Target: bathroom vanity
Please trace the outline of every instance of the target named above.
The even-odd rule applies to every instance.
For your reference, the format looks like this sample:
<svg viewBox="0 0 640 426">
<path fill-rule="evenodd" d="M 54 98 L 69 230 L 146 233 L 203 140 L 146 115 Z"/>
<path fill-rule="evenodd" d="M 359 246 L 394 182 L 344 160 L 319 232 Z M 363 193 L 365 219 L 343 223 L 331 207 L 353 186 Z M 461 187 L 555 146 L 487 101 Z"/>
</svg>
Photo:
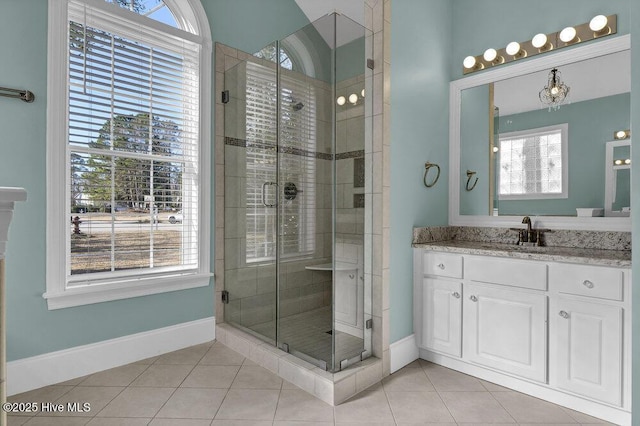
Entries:
<svg viewBox="0 0 640 426">
<path fill-rule="evenodd" d="M 630 251 L 551 247 L 524 247 L 519 245 L 470 241 L 447 240 L 414 245 L 414 327 L 421 358 L 618 424 L 631 424 L 631 266 Z"/>
</svg>

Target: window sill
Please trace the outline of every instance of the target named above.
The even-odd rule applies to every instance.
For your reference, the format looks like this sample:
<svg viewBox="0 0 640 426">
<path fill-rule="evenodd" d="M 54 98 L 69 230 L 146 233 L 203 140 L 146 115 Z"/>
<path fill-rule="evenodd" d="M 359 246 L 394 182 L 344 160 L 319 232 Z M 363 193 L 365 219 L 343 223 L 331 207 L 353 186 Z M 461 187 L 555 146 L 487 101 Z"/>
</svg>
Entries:
<svg viewBox="0 0 640 426">
<path fill-rule="evenodd" d="M 162 277 L 125 279 L 107 284 L 72 287 L 60 292 L 47 292 L 42 295 L 47 300 L 48 310 L 53 310 L 136 297 L 209 286 L 212 273 L 200 273 L 196 274 L 177 276 L 166 276 Z"/>
</svg>

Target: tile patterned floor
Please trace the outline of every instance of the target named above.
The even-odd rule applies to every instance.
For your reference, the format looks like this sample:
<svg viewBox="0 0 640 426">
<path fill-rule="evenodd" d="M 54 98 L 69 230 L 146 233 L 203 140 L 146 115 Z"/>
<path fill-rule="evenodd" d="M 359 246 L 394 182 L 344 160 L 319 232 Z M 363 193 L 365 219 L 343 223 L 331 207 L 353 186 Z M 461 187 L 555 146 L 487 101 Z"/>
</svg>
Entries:
<svg viewBox="0 0 640 426">
<path fill-rule="evenodd" d="M 280 340 L 288 344 L 291 349 L 305 354 L 315 359 L 322 360 L 331 366 L 332 335 L 326 332 L 332 330 L 332 312 L 331 307 L 325 307 L 285 317 L 280 320 Z M 335 342 L 336 360 L 340 361 L 358 356 L 364 349 L 364 339 L 336 330 Z M 272 335 L 275 327 L 275 321 L 255 325 L 249 328 L 261 335 Z"/>
<path fill-rule="evenodd" d="M 92 411 L 71 416 L 67 413 L 40 413 L 35 416 L 9 416 L 8 426 L 250 426 L 399 425 L 487 425 L 492 424 L 573 426 L 605 423 L 594 418 L 536 399 L 425 361 L 416 361 L 390 376 L 377 385 L 336 407 L 330 406 L 217 342 L 192 347 L 157 357 L 11 397 L 10 402 L 90 402 Z"/>
</svg>

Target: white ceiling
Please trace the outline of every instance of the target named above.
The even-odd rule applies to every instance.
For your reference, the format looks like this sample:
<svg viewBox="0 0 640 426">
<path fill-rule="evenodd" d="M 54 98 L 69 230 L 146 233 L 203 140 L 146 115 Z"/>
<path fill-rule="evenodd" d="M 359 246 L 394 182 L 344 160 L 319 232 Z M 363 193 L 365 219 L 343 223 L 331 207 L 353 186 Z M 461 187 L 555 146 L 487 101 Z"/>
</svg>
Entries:
<svg viewBox="0 0 640 426">
<path fill-rule="evenodd" d="M 569 95 L 565 103 L 573 103 L 623 93 L 630 92 L 631 81 L 630 62 L 630 51 L 625 51 L 617 53 L 594 58 L 589 60 L 566 65 L 557 68 L 561 72 L 563 81 L 570 89 Z M 547 84 L 549 69 L 539 72 L 497 82 L 494 87 L 494 101 L 500 112 L 500 116 L 508 115 L 546 108 L 539 100 L 539 92 Z"/>
<path fill-rule="evenodd" d="M 336 12 L 351 19 L 364 27 L 364 0 L 295 0 L 297 4 L 307 17 L 314 25 L 316 29 L 331 48 L 334 48 L 334 34 L 333 23 L 329 20 L 324 20 L 314 23 L 319 19 L 331 13 Z M 341 46 L 363 36 L 362 29 L 356 26 L 340 25 L 336 37 L 337 46 Z"/>
</svg>

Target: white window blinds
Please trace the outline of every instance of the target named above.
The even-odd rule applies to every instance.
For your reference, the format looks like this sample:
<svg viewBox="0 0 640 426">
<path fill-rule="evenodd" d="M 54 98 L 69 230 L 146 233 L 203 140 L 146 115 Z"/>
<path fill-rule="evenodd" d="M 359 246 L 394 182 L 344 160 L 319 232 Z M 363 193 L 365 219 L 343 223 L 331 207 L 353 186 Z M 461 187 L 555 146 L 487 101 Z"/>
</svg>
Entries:
<svg viewBox="0 0 640 426">
<path fill-rule="evenodd" d="M 248 61 L 246 67 L 246 158 L 247 170 L 246 223 L 246 261 L 250 263 L 275 259 L 276 253 L 276 235 L 280 235 L 280 254 L 284 257 L 297 257 L 310 255 L 315 251 L 316 185 L 316 162 L 321 160 L 317 159 L 316 146 L 316 95 L 312 84 L 303 77 L 298 78 L 294 75 L 281 75 L 280 94 L 280 141 L 277 140 L 276 111 L 277 95 L 276 74 L 274 70 Z M 291 200 L 283 196 L 284 185 L 292 182 L 300 192 Z M 280 225 L 277 221 L 276 208 L 280 213 Z"/>
<path fill-rule="evenodd" d="M 199 44 L 116 17 L 81 3 L 69 2 L 68 143 L 70 210 L 82 223 L 72 225 L 70 233 L 68 275 L 74 276 L 69 285 L 88 279 L 110 278 L 115 275 L 194 270 L 198 268 L 198 203 L 199 77 L 198 72 Z"/>
</svg>

